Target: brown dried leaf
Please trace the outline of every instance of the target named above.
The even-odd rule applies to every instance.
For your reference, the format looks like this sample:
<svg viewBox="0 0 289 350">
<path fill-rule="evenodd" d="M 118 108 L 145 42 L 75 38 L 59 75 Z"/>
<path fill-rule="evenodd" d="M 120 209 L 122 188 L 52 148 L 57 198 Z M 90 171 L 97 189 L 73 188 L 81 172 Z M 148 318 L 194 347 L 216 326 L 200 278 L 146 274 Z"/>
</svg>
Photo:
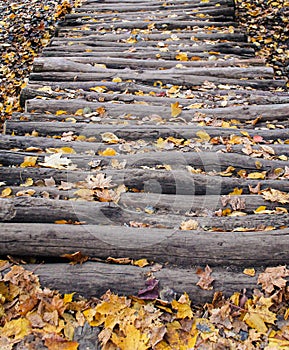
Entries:
<svg viewBox="0 0 289 350">
<path fill-rule="evenodd" d="M 205 290 L 211 290 L 214 288 L 211 285 L 214 280 L 210 275 L 212 273 L 212 269 L 207 265 L 204 270 L 200 268 L 198 270 L 197 268 L 196 274 L 200 276 L 200 280 L 198 281 L 196 285 Z"/>
</svg>

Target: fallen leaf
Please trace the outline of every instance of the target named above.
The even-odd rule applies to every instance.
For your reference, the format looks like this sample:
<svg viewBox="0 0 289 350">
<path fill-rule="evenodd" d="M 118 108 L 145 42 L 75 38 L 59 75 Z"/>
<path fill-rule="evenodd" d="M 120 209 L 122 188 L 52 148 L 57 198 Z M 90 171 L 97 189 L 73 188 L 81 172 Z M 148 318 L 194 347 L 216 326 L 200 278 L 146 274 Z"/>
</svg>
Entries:
<svg viewBox="0 0 289 350">
<path fill-rule="evenodd" d="M 85 262 L 89 259 L 89 257 L 84 255 L 79 251 L 76 252 L 72 254 L 64 254 L 60 256 L 63 258 L 65 258 L 69 260 L 71 265 L 81 264 Z"/>
<path fill-rule="evenodd" d="M 153 299 L 151 300 L 158 298 L 159 294 L 159 282 L 158 280 L 154 278 L 149 278 L 151 279 L 146 280 L 145 284 L 146 286 L 145 288 L 140 290 L 138 293 L 138 297 L 141 299 L 148 300 Z"/>
<path fill-rule="evenodd" d="M 24 160 L 20 165 L 21 168 L 30 167 L 34 167 L 36 164 L 38 157 L 32 156 L 26 156 L 25 155 Z"/>
<path fill-rule="evenodd" d="M 200 287 L 201 289 L 206 290 L 211 290 L 214 288 L 211 285 L 214 280 L 215 279 L 210 276 L 212 272 L 211 268 L 207 265 L 204 270 L 200 268 L 197 269 L 196 273 L 199 277 L 200 275 L 200 280 L 198 281 L 196 285 Z"/>
<path fill-rule="evenodd" d="M 199 224 L 196 220 L 190 219 L 186 221 L 181 222 L 180 229 L 183 230 L 197 230 L 199 226 Z"/>
<path fill-rule="evenodd" d="M 285 287 L 287 282 L 284 278 L 289 276 L 289 270 L 285 267 L 287 266 L 280 266 L 276 267 L 270 267 L 266 268 L 264 272 L 259 274 L 258 279 L 258 284 L 262 284 L 262 288 L 266 293 L 271 294 L 274 290 L 276 286 L 279 290 Z"/>
<path fill-rule="evenodd" d="M 120 140 L 116 135 L 110 132 L 105 132 L 107 133 L 102 133 L 101 136 L 103 141 L 110 144 L 115 144 L 119 142 Z"/>
<path fill-rule="evenodd" d="M 171 115 L 172 117 L 176 117 L 180 115 L 182 113 L 182 109 L 179 105 L 179 102 L 174 102 L 176 103 L 172 103 L 171 106 Z"/>
<path fill-rule="evenodd" d="M 98 154 L 101 156 L 114 156 L 118 153 L 113 149 L 111 148 L 106 148 L 106 149 L 102 151 L 98 151 Z"/>
<path fill-rule="evenodd" d="M 253 268 L 245 268 L 243 271 L 244 274 L 249 276 L 254 277 L 256 272 L 255 273 L 255 269 Z"/>
</svg>

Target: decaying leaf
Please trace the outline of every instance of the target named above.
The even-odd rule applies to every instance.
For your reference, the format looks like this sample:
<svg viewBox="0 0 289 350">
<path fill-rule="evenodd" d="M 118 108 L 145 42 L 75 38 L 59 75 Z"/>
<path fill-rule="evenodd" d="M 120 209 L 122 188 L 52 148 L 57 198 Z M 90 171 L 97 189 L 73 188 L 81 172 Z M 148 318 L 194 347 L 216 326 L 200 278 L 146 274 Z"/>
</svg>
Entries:
<svg viewBox="0 0 289 350">
<path fill-rule="evenodd" d="M 289 203 L 289 193 L 270 188 L 271 189 L 264 190 L 262 191 L 262 195 L 264 199 L 273 202 L 278 202 L 283 204 L 288 203 Z"/>
<path fill-rule="evenodd" d="M 197 230 L 199 226 L 199 224 L 196 220 L 190 219 L 186 221 L 181 222 L 180 229 L 183 230 Z"/>
<path fill-rule="evenodd" d="M 171 115 L 172 117 L 176 117 L 180 115 L 182 113 L 182 109 L 179 104 L 179 102 L 174 102 L 176 103 L 172 103 L 171 106 Z"/>
<path fill-rule="evenodd" d="M 211 285 L 214 280 L 215 279 L 211 277 L 212 269 L 207 265 L 204 270 L 200 268 L 197 269 L 196 273 L 199 277 L 200 275 L 200 280 L 198 281 L 196 285 L 205 290 L 211 290 L 214 288 Z"/>
<path fill-rule="evenodd" d="M 73 165 L 70 159 L 66 158 L 67 157 L 62 157 L 62 153 L 56 153 L 49 156 L 45 156 L 44 161 L 45 162 L 40 162 L 38 163 L 40 166 L 57 169 L 67 169 L 74 170 L 76 167 L 76 165 Z"/>
<path fill-rule="evenodd" d="M 286 285 L 286 280 L 283 278 L 289 276 L 289 270 L 285 267 L 287 266 L 279 266 L 277 267 L 270 267 L 266 268 L 264 272 L 259 274 L 258 279 L 258 284 L 261 284 L 263 289 L 266 293 L 271 294 L 274 290 L 276 288 L 283 289 Z"/>
<path fill-rule="evenodd" d="M 79 251 L 76 252 L 71 254 L 64 254 L 60 256 L 69 260 L 71 265 L 80 264 L 84 263 L 85 262 L 89 259 L 89 257 L 84 255 Z"/>
</svg>

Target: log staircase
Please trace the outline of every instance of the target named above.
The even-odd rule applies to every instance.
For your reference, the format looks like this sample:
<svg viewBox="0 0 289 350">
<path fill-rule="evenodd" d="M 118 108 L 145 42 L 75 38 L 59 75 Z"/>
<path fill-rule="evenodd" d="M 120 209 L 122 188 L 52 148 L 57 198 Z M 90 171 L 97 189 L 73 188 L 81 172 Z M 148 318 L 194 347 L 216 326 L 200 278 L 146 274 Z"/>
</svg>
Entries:
<svg viewBox="0 0 289 350">
<path fill-rule="evenodd" d="M 64 292 L 75 291 L 85 296 L 100 295 L 108 289 L 121 294 L 135 294 L 144 287 L 147 278 L 157 278 L 161 292 L 180 293 L 187 291 L 195 303 L 208 301 L 216 290 L 229 294 L 237 290 L 256 287 L 257 279 L 241 272 L 247 267 L 259 268 L 287 263 L 289 247 L 289 200 L 286 196 L 289 191 L 289 99 L 285 79 L 275 79 L 273 69 L 265 64 L 264 60 L 255 56 L 254 48 L 236 21 L 233 0 L 176 0 L 167 2 L 156 0 L 105 1 L 87 0 L 60 23 L 56 35 L 40 57 L 36 58 L 27 87 L 22 90 L 21 100 L 26 112 L 14 114 L 12 119 L 6 121 L 4 131 L 0 138 L 1 222 L 0 255 L 25 258 L 31 263 L 26 266 L 36 271 L 44 285 Z M 211 266 L 214 290 L 203 290 L 197 284 L 196 266 Z M 88 255 L 90 261 L 72 267 L 61 255 L 81 252 L 84 261 Z M 154 264 L 143 267 L 121 264 L 118 258 L 145 259 Z"/>
</svg>

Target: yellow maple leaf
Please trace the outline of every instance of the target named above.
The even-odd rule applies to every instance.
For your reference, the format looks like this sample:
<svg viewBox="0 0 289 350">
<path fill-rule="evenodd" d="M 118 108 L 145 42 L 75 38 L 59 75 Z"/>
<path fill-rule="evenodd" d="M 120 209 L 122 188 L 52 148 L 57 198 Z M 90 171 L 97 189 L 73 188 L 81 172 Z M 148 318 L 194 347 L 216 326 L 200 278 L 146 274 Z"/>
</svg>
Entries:
<svg viewBox="0 0 289 350">
<path fill-rule="evenodd" d="M 236 186 L 233 191 L 228 194 L 231 195 L 241 195 L 243 191 L 243 189 L 241 188 L 237 188 Z"/>
<path fill-rule="evenodd" d="M 125 336 L 119 336 L 115 333 L 113 333 L 111 338 L 112 342 L 122 350 L 145 350 L 150 348 L 149 341 L 149 335 L 139 330 L 133 325 L 128 324 L 125 330 Z"/>
<path fill-rule="evenodd" d="M 22 339 L 30 333 L 31 329 L 30 321 L 28 319 L 24 318 L 17 318 L 19 319 L 8 321 L 10 322 L 6 322 L 4 326 L 0 332 L 1 336 L 12 337 L 13 337 L 14 340 L 18 340 Z"/>
<path fill-rule="evenodd" d="M 57 116 L 65 114 L 67 114 L 67 111 L 63 110 L 60 110 L 56 111 L 55 115 Z"/>
<path fill-rule="evenodd" d="M 200 130 L 196 132 L 196 136 L 198 136 L 200 140 L 205 142 L 209 142 L 211 138 L 209 134 L 207 132 L 203 130 Z"/>
<path fill-rule="evenodd" d="M 266 174 L 265 170 L 264 172 L 255 172 L 249 173 L 247 177 L 250 179 L 264 179 Z"/>
<path fill-rule="evenodd" d="M 274 324 L 277 318 L 275 313 L 269 310 L 273 303 L 271 298 L 259 297 L 255 296 L 253 300 L 249 300 L 248 305 L 248 309 L 243 319 L 244 322 L 248 324 L 251 328 L 255 329 L 259 332 L 263 333 L 267 332 L 267 327 L 266 323 Z"/>
<path fill-rule="evenodd" d="M 98 151 L 98 154 L 101 156 L 114 156 L 118 153 L 113 149 L 111 148 L 106 148 L 106 149 L 102 151 Z"/>
<path fill-rule="evenodd" d="M 179 102 L 174 102 L 176 103 L 172 103 L 171 106 L 171 115 L 172 117 L 176 117 L 180 115 L 182 113 L 182 109 L 179 105 Z"/>
<path fill-rule="evenodd" d="M 184 61 L 188 61 L 189 59 L 187 53 L 183 52 L 178 53 L 175 57 L 176 59 L 177 60 Z"/>
<path fill-rule="evenodd" d="M 12 189 L 10 187 L 6 187 L 8 188 L 3 189 L 1 193 L 0 197 L 3 198 L 9 197 L 12 193 Z"/>
<path fill-rule="evenodd" d="M 140 260 L 133 261 L 133 265 L 137 266 L 142 267 L 149 265 L 149 263 L 147 259 L 138 259 Z"/>
<path fill-rule="evenodd" d="M 96 87 L 92 87 L 88 90 L 96 91 L 94 92 L 103 93 L 106 89 L 106 87 L 102 86 L 94 86 Z"/>
<path fill-rule="evenodd" d="M 123 80 L 119 77 L 116 77 L 112 79 L 112 82 L 117 83 L 123 82 L 121 81 Z"/>
<path fill-rule="evenodd" d="M 177 314 L 176 317 L 182 319 L 186 317 L 191 318 L 193 317 L 193 312 L 191 308 L 191 302 L 187 293 L 185 293 L 179 298 L 178 302 L 177 300 L 173 300 L 171 304 L 173 309 L 177 310 Z"/>
<path fill-rule="evenodd" d="M 254 268 L 245 268 L 243 271 L 244 274 L 252 277 L 255 276 L 255 272 L 256 273 Z"/>
<path fill-rule="evenodd" d="M 34 156 L 26 156 L 25 155 L 24 160 L 20 165 L 21 168 L 30 167 L 36 166 L 35 165 L 38 158 L 36 155 L 36 157 Z"/>
<path fill-rule="evenodd" d="M 64 294 L 63 300 L 64 304 L 72 302 L 73 297 L 75 293 L 75 292 L 68 294 Z"/>
</svg>

